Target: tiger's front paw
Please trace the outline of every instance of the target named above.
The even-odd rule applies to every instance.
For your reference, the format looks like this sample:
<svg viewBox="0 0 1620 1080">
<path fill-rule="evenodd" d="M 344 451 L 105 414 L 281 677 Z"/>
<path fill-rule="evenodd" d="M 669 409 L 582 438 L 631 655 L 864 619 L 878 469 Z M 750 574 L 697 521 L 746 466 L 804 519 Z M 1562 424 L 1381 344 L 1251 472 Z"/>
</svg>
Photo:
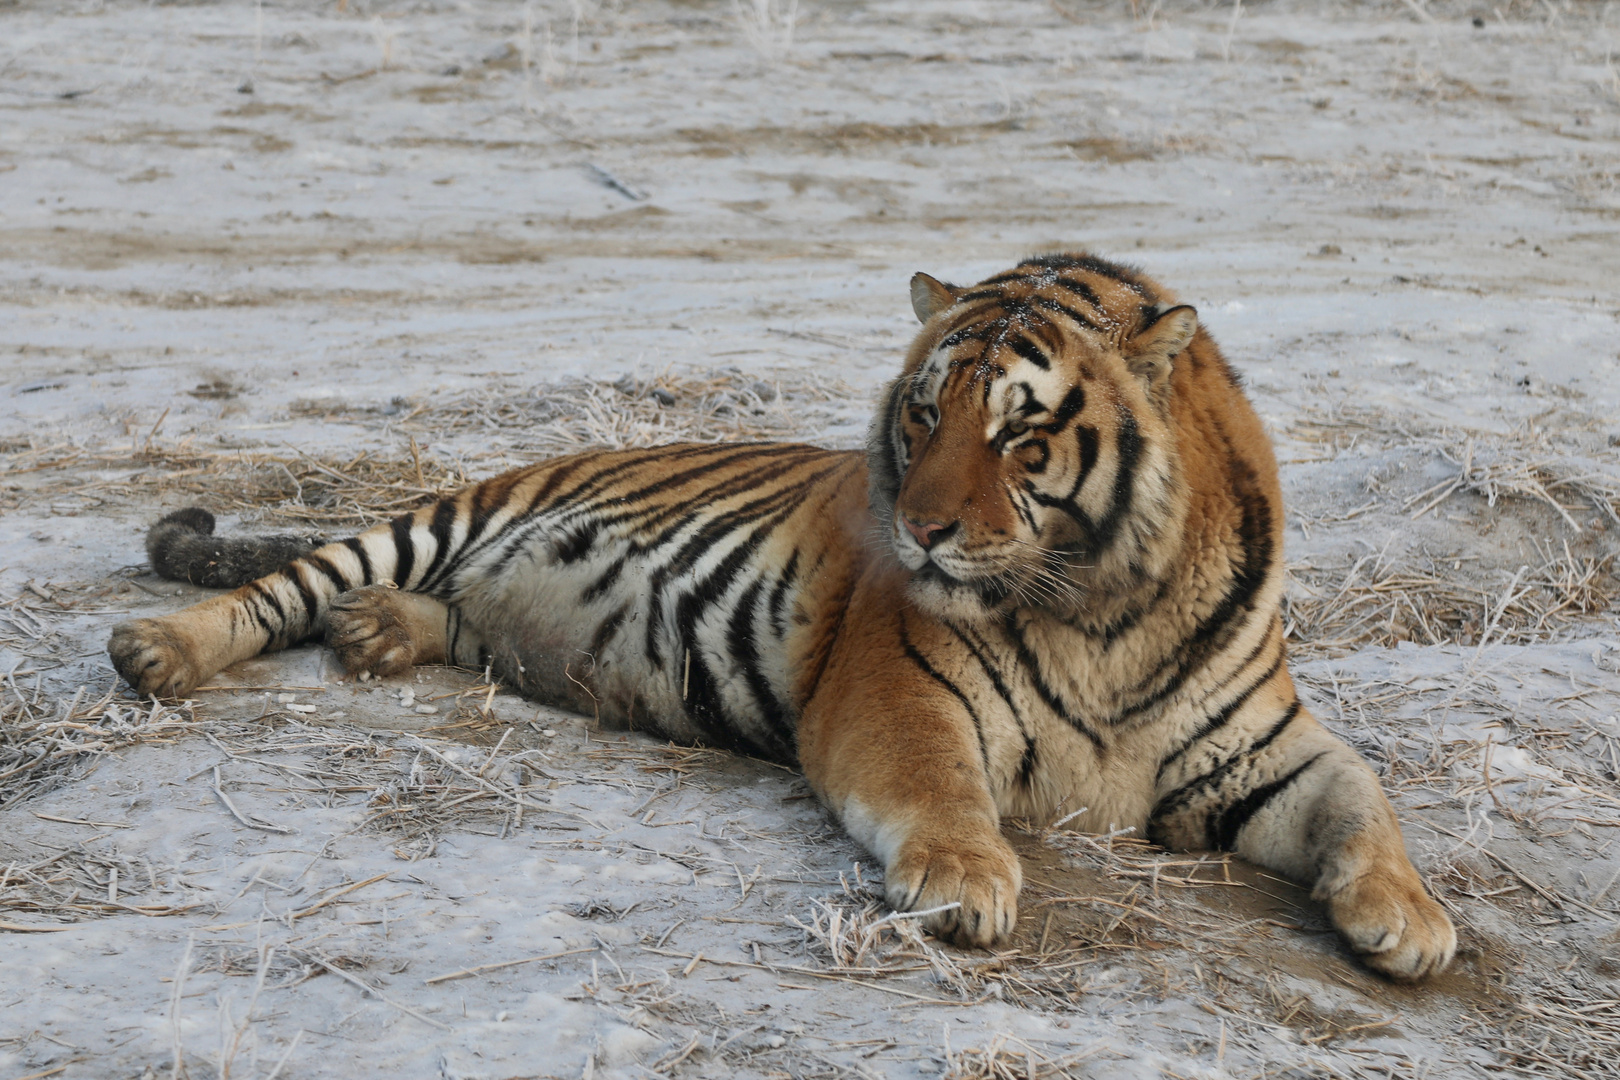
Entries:
<svg viewBox="0 0 1620 1080">
<path fill-rule="evenodd" d="M 1425 892 L 1415 872 L 1397 873 L 1382 868 L 1365 873 L 1326 897 L 1330 916 L 1337 929 L 1368 966 L 1392 978 L 1404 981 L 1417 980 L 1444 970 L 1453 958 L 1457 946 L 1455 930 L 1442 907 Z"/>
<path fill-rule="evenodd" d="M 327 616 L 326 642 L 335 652 L 346 670 L 353 675 L 388 676 L 407 671 L 417 659 L 417 649 L 405 615 L 399 608 L 399 591 L 380 585 L 371 585 L 342 593 L 332 601 Z"/>
<path fill-rule="evenodd" d="M 1018 856 L 998 831 L 986 830 L 982 835 L 907 841 L 885 872 L 887 899 L 896 911 L 923 911 L 953 904 L 960 906 L 925 917 L 921 925 L 931 933 L 960 945 L 987 947 L 1011 934 L 1017 918 L 1017 897 L 1023 880 Z"/>
<path fill-rule="evenodd" d="M 108 642 L 108 652 L 116 670 L 141 697 L 177 698 L 191 692 L 212 672 L 203 669 L 196 657 L 194 648 L 161 619 L 148 618 L 129 621 L 116 625 Z"/>
</svg>

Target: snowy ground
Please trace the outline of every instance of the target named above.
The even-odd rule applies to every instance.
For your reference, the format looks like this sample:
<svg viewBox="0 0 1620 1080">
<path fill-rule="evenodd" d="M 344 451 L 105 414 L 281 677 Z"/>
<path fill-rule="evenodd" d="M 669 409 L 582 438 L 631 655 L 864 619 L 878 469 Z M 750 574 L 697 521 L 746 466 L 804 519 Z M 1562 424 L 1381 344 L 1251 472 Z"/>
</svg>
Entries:
<svg viewBox="0 0 1620 1080">
<path fill-rule="evenodd" d="M 153 4 L 0 0 L 0 667 L 5 721 L 0 774 L 0 1069 L 6 1077 L 1041 1076 L 1592 1076 L 1620 1074 L 1620 611 L 1615 604 L 1620 495 L 1620 12 L 1570 0 L 1349 5 L 803 0 L 790 38 L 771 5 L 683 2 Z M 1080 245 L 1137 261 L 1195 305 L 1239 367 L 1277 439 L 1289 500 L 1296 670 L 1315 709 L 1384 770 L 1415 856 L 1465 930 L 1456 972 L 1424 990 L 1397 989 L 1361 973 L 1297 890 L 1238 866 L 1014 829 L 1032 877 L 1016 947 L 997 956 L 943 950 L 866 910 L 873 871 L 789 772 L 604 731 L 438 669 L 380 688 L 353 687 L 314 649 L 243 664 L 187 709 L 136 712 L 117 700 L 101 644 L 118 617 L 176 609 L 198 595 L 142 574 L 140 533 L 162 510 L 199 500 L 253 525 L 307 522 L 337 532 L 356 512 L 452 475 L 481 475 L 611 427 L 616 410 L 558 421 L 536 386 L 642 409 L 620 440 L 680 429 L 706 375 L 728 367 L 747 428 L 850 445 L 913 329 L 905 283 L 915 269 L 969 281 L 1036 249 Z M 643 391 L 660 374 L 677 401 L 666 425 Z"/>
</svg>

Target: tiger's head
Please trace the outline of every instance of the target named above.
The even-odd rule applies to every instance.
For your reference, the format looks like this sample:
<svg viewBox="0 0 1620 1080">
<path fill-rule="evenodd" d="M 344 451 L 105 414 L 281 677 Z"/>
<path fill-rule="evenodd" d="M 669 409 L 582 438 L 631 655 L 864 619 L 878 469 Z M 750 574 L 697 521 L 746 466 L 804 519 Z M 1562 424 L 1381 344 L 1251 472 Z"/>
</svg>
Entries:
<svg viewBox="0 0 1620 1080">
<path fill-rule="evenodd" d="M 969 288 L 956 288 L 919 273 L 911 280 L 911 303 L 924 326 L 902 372 L 888 388 L 868 439 L 873 508 L 898 559 L 911 573 L 910 598 L 935 614 L 968 618 L 1039 605 L 1071 618 L 1085 609 L 1087 592 L 1139 584 L 1167 573 L 1185 512 L 1172 416 L 1172 377 L 1176 362 L 1199 332 L 1196 312 L 1132 270 L 1083 253 L 1038 256 Z"/>
</svg>

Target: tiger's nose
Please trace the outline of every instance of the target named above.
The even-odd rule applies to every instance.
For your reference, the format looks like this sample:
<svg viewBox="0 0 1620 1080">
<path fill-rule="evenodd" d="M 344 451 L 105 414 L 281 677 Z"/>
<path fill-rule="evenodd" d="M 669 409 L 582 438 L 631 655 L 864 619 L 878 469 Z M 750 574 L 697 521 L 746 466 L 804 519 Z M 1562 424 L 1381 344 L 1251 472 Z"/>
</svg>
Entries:
<svg viewBox="0 0 1620 1080">
<path fill-rule="evenodd" d="M 922 548 L 926 550 L 930 549 L 937 540 L 941 539 L 950 531 L 950 526 L 942 523 L 929 523 L 919 524 L 904 515 L 900 515 L 900 520 L 903 526 L 916 540 Z"/>
</svg>

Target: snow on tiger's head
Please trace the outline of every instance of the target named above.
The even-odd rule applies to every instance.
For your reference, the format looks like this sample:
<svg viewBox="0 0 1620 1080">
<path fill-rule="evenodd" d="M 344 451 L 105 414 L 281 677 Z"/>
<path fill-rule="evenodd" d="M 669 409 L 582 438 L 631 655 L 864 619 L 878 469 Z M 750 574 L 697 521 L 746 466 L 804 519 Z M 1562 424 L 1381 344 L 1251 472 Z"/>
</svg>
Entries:
<svg viewBox="0 0 1620 1080">
<path fill-rule="evenodd" d="M 869 438 L 874 508 L 899 560 L 912 574 L 911 598 L 938 614 L 969 618 L 1025 605 L 1072 611 L 1083 605 L 1085 590 L 1161 573 L 1182 513 L 1170 406 L 1173 368 L 1198 331 L 1197 313 L 1130 268 L 1078 253 L 1035 257 L 969 288 L 956 288 L 919 273 L 911 284 L 912 305 L 924 325 L 901 375 L 889 386 Z"/>
</svg>

